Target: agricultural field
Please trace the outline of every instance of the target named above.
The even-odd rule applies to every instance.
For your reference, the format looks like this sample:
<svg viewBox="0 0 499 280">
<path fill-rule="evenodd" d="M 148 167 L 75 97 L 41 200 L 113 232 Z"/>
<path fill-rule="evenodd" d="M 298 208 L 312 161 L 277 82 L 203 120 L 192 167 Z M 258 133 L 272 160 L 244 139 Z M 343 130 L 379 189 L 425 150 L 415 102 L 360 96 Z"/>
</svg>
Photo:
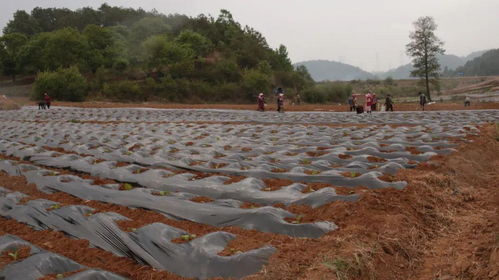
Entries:
<svg viewBox="0 0 499 280">
<path fill-rule="evenodd" d="M 350 262 L 338 258 L 313 260 L 327 242 L 349 225 L 349 219 L 354 223 L 366 198 L 379 196 L 383 209 L 395 205 L 395 201 L 380 199 L 381 195 L 395 198 L 407 192 L 409 182 L 400 174 L 414 169 L 438 167 L 438 161 L 458 152 L 459 147 L 473 142 L 487 123 L 498 122 L 499 110 L 487 110 L 374 113 L 370 116 L 347 113 L 315 112 L 260 113 L 251 111 L 109 108 L 105 109 L 56 107 L 47 111 L 26 107 L 16 111 L 0 111 L 0 278 L 11 279 L 195 279 L 224 278 L 274 279 L 322 278 L 329 273 L 340 280 L 344 275 L 361 274 L 370 266 L 354 269 Z M 382 222 L 365 218 L 365 229 Z M 346 205 L 348 214 L 337 209 Z"/>
</svg>

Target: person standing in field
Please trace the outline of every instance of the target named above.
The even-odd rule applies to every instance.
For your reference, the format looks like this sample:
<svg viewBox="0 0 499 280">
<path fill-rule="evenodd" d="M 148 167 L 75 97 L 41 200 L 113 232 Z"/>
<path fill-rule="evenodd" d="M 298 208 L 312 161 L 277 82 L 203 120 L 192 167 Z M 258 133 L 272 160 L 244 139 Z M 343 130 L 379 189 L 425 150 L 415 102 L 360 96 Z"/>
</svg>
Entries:
<svg viewBox="0 0 499 280">
<path fill-rule="evenodd" d="M 465 99 L 464 105 L 465 107 L 469 107 L 471 104 L 469 96 L 466 96 Z"/>
<path fill-rule="evenodd" d="M 48 110 L 49 108 L 50 110 L 51 100 L 51 99 L 49 95 L 47 95 L 49 94 L 45 92 L 44 95 L 43 99 L 44 99 L 45 104 Z"/>
<path fill-rule="evenodd" d="M 263 112 L 265 109 L 265 104 L 264 95 L 263 93 L 259 93 L 257 100 L 258 107 L 258 111 L 259 111 Z"/>
<path fill-rule="evenodd" d="M 377 99 L 376 94 L 372 93 L 372 102 L 371 109 L 372 111 L 376 111 L 377 109 L 377 104 L 378 100 Z"/>
<path fill-rule="evenodd" d="M 426 96 L 421 92 L 419 92 L 419 102 L 420 108 L 423 112 L 424 111 L 424 107 L 427 102 L 426 100 Z"/>
<path fill-rule="evenodd" d="M 353 96 L 351 95 L 348 99 L 349 110 L 350 112 L 355 110 L 354 105 Z"/>
<path fill-rule="evenodd" d="M 300 105 L 301 103 L 301 97 L 299 93 L 297 93 L 295 97 L 295 103 L 296 105 Z"/>
<path fill-rule="evenodd" d="M 367 113 L 371 114 L 371 111 L 373 102 L 373 98 L 370 92 L 368 92 L 365 96 L 366 102 L 365 106 L 366 110 Z"/>
<path fill-rule="evenodd" d="M 284 111 L 284 95 L 283 93 L 279 93 L 277 100 L 277 111 L 281 113 L 285 112 Z"/>
<path fill-rule="evenodd" d="M 385 110 L 388 111 L 392 111 L 393 113 L 393 102 L 390 94 L 388 94 L 385 100 Z"/>
</svg>

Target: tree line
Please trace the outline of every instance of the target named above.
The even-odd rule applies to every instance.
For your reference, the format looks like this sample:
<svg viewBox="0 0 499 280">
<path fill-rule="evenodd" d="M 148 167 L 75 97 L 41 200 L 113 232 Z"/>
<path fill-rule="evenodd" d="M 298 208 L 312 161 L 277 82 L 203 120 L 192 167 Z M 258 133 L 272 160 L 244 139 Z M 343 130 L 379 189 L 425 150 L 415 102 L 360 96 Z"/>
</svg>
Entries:
<svg viewBox="0 0 499 280">
<path fill-rule="evenodd" d="M 223 102 L 252 102 L 258 92 L 269 92 L 276 87 L 283 87 L 292 95 L 315 86 L 305 67 L 293 68 L 286 47 L 282 45 L 275 49 L 269 46 L 262 34 L 250 27 L 240 25 L 228 11 L 222 9 L 218 17 L 202 15 L 191 17 L 177 14 L 166 15 L 153 11 L 115 7 L 104 4 L 97 9 L 85 8 L 75 10 L 52 8 L 35 8 L 31 12 L 17 11 L 3 30 L 4 34 L 0 39 L 0 70 L 14 80 L 21 75 L 36 75 L 33 98 L 39 98 L 44 91 L 48 91 L 58 100 L 80 101 L 90 97 L 124 101 Z"/>
</svg>

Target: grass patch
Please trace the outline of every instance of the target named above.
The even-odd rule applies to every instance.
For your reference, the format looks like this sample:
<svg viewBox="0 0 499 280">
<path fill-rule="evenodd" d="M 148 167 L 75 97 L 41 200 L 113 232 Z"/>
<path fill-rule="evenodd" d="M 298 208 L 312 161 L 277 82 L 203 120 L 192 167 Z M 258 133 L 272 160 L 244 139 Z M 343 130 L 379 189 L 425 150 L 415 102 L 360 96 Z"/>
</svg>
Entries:
<svg viewBox="0 0 499 280">
<path fill-rule="evenodd" d="M 353 269 L 351 264 L 349 260 L 344 259 L 340 257 L 337 257 L 332 260 L 326 261 L 323 264 L 330 269 L 334 271 L 338 280 L 348 280 L 350 277 L 351 272 Z"/>
</svg>

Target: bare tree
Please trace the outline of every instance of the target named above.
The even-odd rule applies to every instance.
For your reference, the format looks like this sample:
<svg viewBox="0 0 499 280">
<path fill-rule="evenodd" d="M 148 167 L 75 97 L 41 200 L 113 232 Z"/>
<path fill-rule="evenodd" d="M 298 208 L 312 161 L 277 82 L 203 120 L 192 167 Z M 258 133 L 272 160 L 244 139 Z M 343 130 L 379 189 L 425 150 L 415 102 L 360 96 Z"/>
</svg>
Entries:
<svg viewBox="0 0 499 280">
<path fill-rule="evenodd" d="M 434 33 L 437 27 L 437 26 L 432 17 L 427 16 L 425 17 L 421 17 L 414 23 L 415 31 L 411 32 L 410 36 L 411 42 L 405 46 L 407 54 L 413 58 L 412 61 L 414 69 L 411 73 L 411 76 L 415 77 L 419 77 L 424 80 L 426 88 L 426 95 L 431 102 L 430 86 L 430 82 L 438 87 L 440 66 L 437 55 L 444 54 L 443 43 Z"/>
</svg>

